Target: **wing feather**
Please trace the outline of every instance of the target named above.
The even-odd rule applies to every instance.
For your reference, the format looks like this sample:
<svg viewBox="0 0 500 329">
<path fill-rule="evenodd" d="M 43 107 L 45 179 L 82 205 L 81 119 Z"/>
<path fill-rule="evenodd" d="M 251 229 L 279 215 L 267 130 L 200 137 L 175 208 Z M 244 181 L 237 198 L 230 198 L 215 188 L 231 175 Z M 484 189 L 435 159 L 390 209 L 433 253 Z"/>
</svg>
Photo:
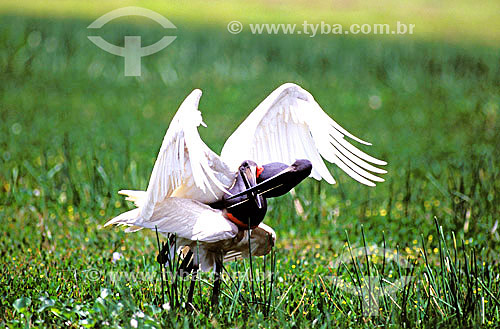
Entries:
<svg viewBox="0 0 500 329">
<path fill-rule="evenodd" d="M 310 176 L 318 180 L 322 178 L 332 185 L 335 181 L 325 164 L 323 159 L 336 165 L 354 179 L 365 185 L 374 186 L 374 182 L 382 182 L 383 179 L 373 174 L 382 174 L 387 172 L 374 165 L 383 165 L 387 163 L 363 152 L 347 141 L 344 137 L 348 137 L 362 144 L 372 145 L 349 133 L 325 113 L 314 99 L 312 95 L 298 85 L 287 83 L 278 88 L 265 99 L 245 120 L 229 138 L 222 149 L 221 157 L 234 171 L 243 160 L 252 160 L 261 164 L 278 161 L 290 164 L 298 159 L 305 158 L 311 161 L 313 169 Z M 246 145 L 252 145 L 245 149 Z"/>
<path fill-rule="evenodd" d="M 146 221 L 152 216 L 156 206 L 166 198 L 173 196 L 193 199 L 205 203 L 211 203 L 221 198 L 224 192 L 231 182 L 233 174 L 214 152 L 209 149 L 201 139 L 197 129 L 199 125 L 203 124 L 201 114 L 198 108 L 199 101 L 202 94 L 200 90 L 194 90 L 183 102 L 172 120 L 164 138 L 152 172 L 144 200 L 141 202 L 140 215 L 141 220 Z"/>
</svg>

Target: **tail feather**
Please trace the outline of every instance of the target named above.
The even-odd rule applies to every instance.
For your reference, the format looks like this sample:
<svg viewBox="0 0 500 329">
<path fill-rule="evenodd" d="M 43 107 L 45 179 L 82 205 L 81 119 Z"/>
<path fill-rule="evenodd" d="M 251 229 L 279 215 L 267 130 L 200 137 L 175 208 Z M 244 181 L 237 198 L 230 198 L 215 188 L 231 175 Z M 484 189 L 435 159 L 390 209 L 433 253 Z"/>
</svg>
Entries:
<svg viewBox="0 0 500 329">
<path fill-rule="evenodd" d="M 120 190 L 118 193 L 122 195 L 128 196 L 126 198 L 127 201 L 132 201 L 137 206 L 135 207 L 140 207 L 143 203 L 146 198 L 146 191 L 128 190 Z"/>
<path fill-rule="evenodd" d="M 139 216 L 140 212 L 140 211 L 141 210 L 138 208 L 131 210 L 121 214 L 118 216 L 108 221 L 104 226 L 104 227 L 112 225 L 123 225 L 134 226 L 135 222 Z"/>
<path fill-rule="evenodd" d="M 128 233 L 136 232 L 143 229 L 143 227 L 137 226 L 131 226 L 127 228 L 124 230 L 127 234 Z"/>
</svg>

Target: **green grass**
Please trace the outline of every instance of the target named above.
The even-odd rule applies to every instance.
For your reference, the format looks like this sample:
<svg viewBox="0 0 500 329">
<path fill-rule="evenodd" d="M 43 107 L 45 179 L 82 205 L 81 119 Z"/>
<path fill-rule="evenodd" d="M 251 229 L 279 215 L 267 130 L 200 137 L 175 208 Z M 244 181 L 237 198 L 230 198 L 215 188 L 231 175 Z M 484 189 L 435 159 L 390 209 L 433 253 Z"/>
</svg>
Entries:
<svg viewBox="0 0 500 329">
<path fill-rule="evenodd" d="M 223 27 L 198 27 L 176 22 L 178 39 L 163 52 L 143 59 L 143 75 L 139 78 L 123 77 L 123 59 L 102 52 L 86 39 L 89 19 L 39 18 L 4 14 L 0 21 L 0 210 L 2 266 L 0 280 L 0 324 L 12 327 L 35 326 L 130 326 L 132 317 L 144 326 L 189 327 L 209 326 L 318 327 L 417 327 L 496 326 L 500 322 L 499 235 L 496 228 L 500 209 L 499 149 L 500 64 L 497 47 L 457 45 L 429 40 L 274 36 L 230 35 Z M 238 123 L 274 88 L 286 81 L 296 82 L 311 92 L 326 111 L 348 130 L 375 145 L 364 150 L 389 162 L 386 182 L 372 188 L 361 186 L 331 165 L 339 184 L 332 186 L 309 181 L 296 188 L 296 195 L 273 201 L 265 221 L 278 232 L 274 278 L 254 275 L 254 292 L 244 274 L 249 272 L 249 262 L 229 263 L 218 312 L 209 310 L 211 278 L 203 277 L 194 300 L 196 311 L 189 313 L 181 303 L 188 283 L 180 284 L 167 296 L 171 309 L 164 310 L 156 260 L 157 242 L 153 233 L 126 234 L 117 229 L 100 229 L 104 221 L 130 208 L 116 192 L 123 188 L 144 189 L 166 128 L 182 99 L 195 87 L 204 91 L 200 107 L 209 129 L 200 128 L 203 140 L 217 152 Z M 162 32 L 151 27 L 121 23 L 105 28 L 102 34 L 117 44 L 125 33 L 138 33 L 153 43 Z M 403 287 L 382 298 L 377 291 L 394 288 L 387 282 L 401 282 Z M 254 259 L 254 272 L 263 271 L 264 259 Z M 369 107 L 374 95 L 382 100 L 379 109 Z M 305 210 L 301 217 L 293 207 L 299 201 Z M 113 252 L 122 252 L 124 258 L 112 263 Z M 273 259 L 265 259 L 268 272 Z M 111 280 L 121 273 L 123 280 Z"/>
<path fill-rule="evenodd" d="M 497 47 L 500 40 L 500 23 L 496 16 L 500 9 L 500 3 L 495 0 L 470 1 L 466 0 L 442 0 L 438 2 L 422 0 L 405 1 L 395 0 L 381 0 L 376 2 L 368 0 L 349 1 L 337 0 L 291 0 L 287 2 L 259 0 L 250 1 L 238 0 L 222 0 L 209 2 L 200 0 L 184 1 L 134 0 L 110 0 L 105 2 L 92 0 L 84 2 L 73 0 L 58 1 L 49 6 L 45 0 L 4 0 L 0 5 L 0 12 L 24 15 L 33 15 L 50 18 L 55 17 L 89 19 L 89 23 L 94 19 L 114 9 L 126 6 L 137 6 L 144 7 L 157 11 L 173 21 L 175 25 L 186 21 L 191 26 L 216 26 L 225 28 L 229 21 L 239 20 L 246 26 L 252 23 L 290 23 L 301 24 L 305 21 L 312 23 L 342 24 L 346 26 L 353 24 L 376 24 L 385 23 L 394 24 L 398 21 L 416 26 L 414 37 L 421 40 L 442 40 L 462 44 L 485 44 Z"/>
</svg>

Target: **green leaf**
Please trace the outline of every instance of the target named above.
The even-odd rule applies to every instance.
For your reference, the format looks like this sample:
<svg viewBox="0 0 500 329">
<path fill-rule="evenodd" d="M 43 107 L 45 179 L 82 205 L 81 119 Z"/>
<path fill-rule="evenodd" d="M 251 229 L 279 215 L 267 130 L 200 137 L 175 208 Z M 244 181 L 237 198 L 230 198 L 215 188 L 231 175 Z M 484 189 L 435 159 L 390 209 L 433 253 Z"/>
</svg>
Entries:
<svg viewBox="0 0 500 329">
<path fill-rule="evenodd" d="M 52 168 L 48 171 L 47 176 L 49 180 L 53 178 L 57 172 L 58 173 L 63 167 L 64 166 L 60 163 L 58 164 L 57 164 Z"/>
</svg>

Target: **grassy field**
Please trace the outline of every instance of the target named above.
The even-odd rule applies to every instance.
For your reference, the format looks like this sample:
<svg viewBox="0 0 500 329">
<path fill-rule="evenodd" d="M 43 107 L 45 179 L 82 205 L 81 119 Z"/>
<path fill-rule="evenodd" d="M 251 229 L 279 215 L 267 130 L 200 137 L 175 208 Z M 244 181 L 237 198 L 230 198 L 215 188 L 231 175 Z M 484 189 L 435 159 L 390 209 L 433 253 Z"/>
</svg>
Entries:
<svg viewBox="0 0 500 329">
<path fill-rule="evenodd" d="M 135 327 L 345 327 L 497 327 L 500 323 L 500 236 L 497 229 L 500 212 L 500 62 L 497 29 L 482 29 L 476 25 L 490 14 L 472 10 L 465 26 L 470 43 L 447 38 L 450 29 L 461 21 L 443 20 L 427 37 L 384 38 L 273 36 L 227 33 L 224 20 L 232 15 L 221 13 L 205 25 L 177 9 L 185 20 L 169 17 L 177 26 L 177 40 L 162 52 L 142 59 L 142 77 L 123 77 L 123 59 L 103 52 L 87 40 L 87 26 L 102 13 L 89 5 L 85 10 L 50 11 L 37 3 L 20 2 L 19 7 L 6 0 L 0 8 L 0 142 L 0 248 L 2 263 L 0 279 L 0 326 L 14 327 Z M 122 188 L 145 189 L 163 135 L 180 102 L 195 87 L 204 91 L 200 106 L 208 128 L 199 128 L 203 140 L 218 153 L 227 137 L 253 108 L 278 85 L 293 81 L 311 92 L 326 111 L 346 129 L 375 145 L 362 149 L 388 162 L 386 181 L 374 188 L 362 187 L 334 166 L 330 166 L 339 184 L 334 186 L 309 180 L 296 189 L 296 196 L 288 195 L 272 202 L 265 222 L 278 232 L 276 252 L 265 259 L 254 258 L 252 271 L 248 262 L 228 263 L 219 310 L 210 309 L 211 277 L 202 277 L 194 298 L 195 311 L 189 311 L 183 303 L 188 284 L 177 278 L 163 295 L 156 262 L 157 242 L 153 232 L 126 234 L 117 229 L 102 229 L 103 222 L 131 207 L 116 192 Z M 157 41 L 163 31 L 146 24 L 128 24 L 124 19 L 105 27 L 100 35 L 119 45 L 125 35 L 142 35 L 145 44 Z M 256 16 L 264 3 L 257 2 L 250 14 Z M 304 212 L 294 209 L 299 202 Z"/>
</svg>

